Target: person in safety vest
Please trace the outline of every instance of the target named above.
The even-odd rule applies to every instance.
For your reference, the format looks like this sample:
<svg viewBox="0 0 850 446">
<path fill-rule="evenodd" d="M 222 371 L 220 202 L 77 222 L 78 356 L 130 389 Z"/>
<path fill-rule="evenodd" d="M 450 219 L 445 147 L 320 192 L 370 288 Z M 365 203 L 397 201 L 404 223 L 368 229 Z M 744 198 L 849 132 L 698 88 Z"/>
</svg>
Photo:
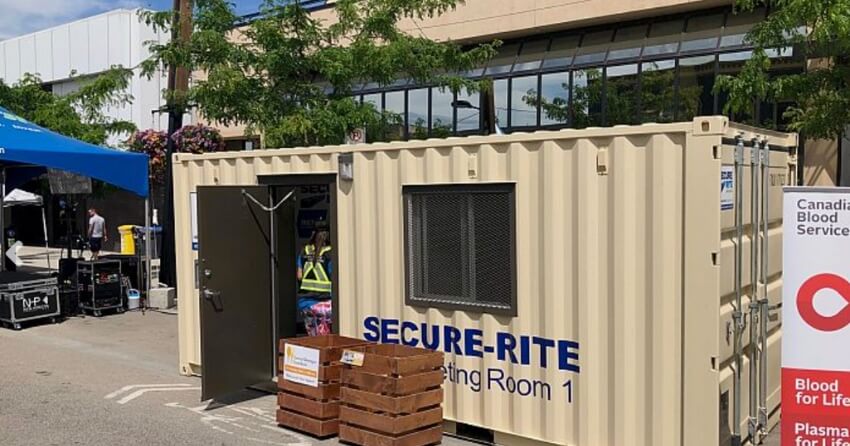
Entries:
<svg viewBox="0 0 850 446">
<path fill-rule="evenodd" d="M 331 301 L 332 285 L 332 267 L 330 238 L 328 230 L 319 229 L 314 231 L 309 241 L 298 256 L 296 274 L 299 284 L 297 304 L 299 310 L 302 314 L 308 336 L 330 334 L 332 329 L 332 305 Z"/>
</svg>

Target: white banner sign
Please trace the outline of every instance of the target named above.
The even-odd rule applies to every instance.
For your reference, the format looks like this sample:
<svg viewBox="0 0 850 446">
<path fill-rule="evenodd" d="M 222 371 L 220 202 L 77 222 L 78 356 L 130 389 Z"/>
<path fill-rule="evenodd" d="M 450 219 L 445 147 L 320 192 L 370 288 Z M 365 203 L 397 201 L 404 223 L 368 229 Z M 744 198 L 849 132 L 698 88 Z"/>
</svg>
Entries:
<svg viewBox="0 0 850 446">
<path fill-rule="evenodd" d="M 318 349 L 309 348 L 287 343 L 284 349 L 284 379 L 296 383 L 316 387 L 320 386 L 318 379 L 320 362 L 320 353 Z"/>
<path fill-rule="evenodd" d="M 784 198 L 782 387 L 782 445 L 842 446 L 850 445 L 850 337 L 850 189 L 786 188 Z"/>
</svg>

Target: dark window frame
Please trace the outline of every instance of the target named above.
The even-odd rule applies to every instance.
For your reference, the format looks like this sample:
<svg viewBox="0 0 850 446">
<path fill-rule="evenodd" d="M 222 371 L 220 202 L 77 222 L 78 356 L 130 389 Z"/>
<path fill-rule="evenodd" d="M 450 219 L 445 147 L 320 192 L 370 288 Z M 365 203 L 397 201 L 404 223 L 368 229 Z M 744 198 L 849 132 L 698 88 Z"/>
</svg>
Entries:
<svg viewBox="0 0 850 446">
<path fill-rule="evenodd" d="M 518 316 L 517 255 L 516 192 L 516 184 L 511 182 L 501 182 L 499 183 L 473 183 L 429 185 L 406 185 L 402 187 L 402 196 L 404 215 L 404 271 L 405 305 L 420 308 L 446 310 L 514 317 Z M 510 236 L 510 254 L 509 258 L 511 274 L 511 301 L 509 307 L 454 301 L 447 299 L 423 298 L 414 296 L 416 284 L 413 274 L 414 255 L 413 244 L 415 240 L 412 231 L 413 224 L 412 217 L 412 198 L 417 195 L 445 194 L 446 193 L 471 194 L 487 194 L 500 193 L 507 194 L 510 208 L 508 217 Z M 471 254 L 466 261 L 474 261 Z"/>
</svg>

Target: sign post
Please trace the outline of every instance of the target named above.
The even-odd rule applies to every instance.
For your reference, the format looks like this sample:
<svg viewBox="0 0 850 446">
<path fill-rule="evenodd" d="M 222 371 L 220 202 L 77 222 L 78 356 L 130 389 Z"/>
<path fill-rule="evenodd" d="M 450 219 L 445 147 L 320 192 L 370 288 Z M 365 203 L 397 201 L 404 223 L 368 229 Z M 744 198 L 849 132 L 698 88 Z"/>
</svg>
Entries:
<svg viewBox="0 0 850 446">
<path fill-rule="evenodd" d="M 788 187 L 784 195 L 783 309 L 782 380 L 782 446 L 850 446 L 850 188 L 821 189 Z"/>
</svg>

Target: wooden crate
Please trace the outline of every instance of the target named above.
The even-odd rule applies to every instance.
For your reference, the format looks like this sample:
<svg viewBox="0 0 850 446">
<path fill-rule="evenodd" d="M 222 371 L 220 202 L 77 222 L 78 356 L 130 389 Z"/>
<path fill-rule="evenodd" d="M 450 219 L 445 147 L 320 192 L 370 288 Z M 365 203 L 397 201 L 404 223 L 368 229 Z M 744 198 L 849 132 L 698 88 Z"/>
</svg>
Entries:
<svg viewBox="0 0 850 446">
<path fill-rule="evenodd" d="M 339 431 L 339 421 L 337 418 L 326 420 L 318 420 L 302 414 L 301 414 L 281 408 L 277 412 L 277 419 L 278 425 L 291 429 L 309 434 L 318 438 L 326 438 L 336 436 Z"/>
<path fill-rule="evenodd" d="M 413 432 L 400 436 L 389 436 L 340 423 L 339 428 L 339 439 L 343 442 L 361 446 L 426 446 L 440 444 L 442 441 L 442 426 L 438 425 Z"/>
<path fill-rule="evenodd" d="M 442 439 L 443 403 L 443 373 L 440 368 L 443 364 L 443 353 L 397 345 L 377 345 L 362 348 L 362 365 L 344 365 L 342 370 L 340 395 L 339 432 L 341 441 L 364 446 L 426 446 L 440 443 Z"/>
<path fill-rule="evenodd" d="M 344 350 L 356 348 L 368 344 L 366 341 L 334 335 L 324 336 L 280 339 L 278 364 L 280 372 L 278 379 L 278 407 L 277 418 L 278 424 L 284 427 L 307 433 L 319 438 L 335 436 L 338 432 L 340 406 L 339 402 L 342 365 L 338 362 Z M 286 344 L 291 344 L 318 350 L 320 363 L 318 376 L 319 386 L 314 387 L 288 381 L 283 378 L 284 360 L 283 354 Z"/>
<path fill-rule="evenodd" d="M 280 340 L 278 352 L 282 354 L 287 343 L 304 347 L 318 349 L 319 351 L 319 362 L 322 364 L 330 364 L 339 361 L 344 350 L 349 349 L 353 349 L 360 346 L 370 345 L 370 342 L 359 339 L 335 335 L 326 335 L 324 336 L 285 338 Z"/>
</svg>

